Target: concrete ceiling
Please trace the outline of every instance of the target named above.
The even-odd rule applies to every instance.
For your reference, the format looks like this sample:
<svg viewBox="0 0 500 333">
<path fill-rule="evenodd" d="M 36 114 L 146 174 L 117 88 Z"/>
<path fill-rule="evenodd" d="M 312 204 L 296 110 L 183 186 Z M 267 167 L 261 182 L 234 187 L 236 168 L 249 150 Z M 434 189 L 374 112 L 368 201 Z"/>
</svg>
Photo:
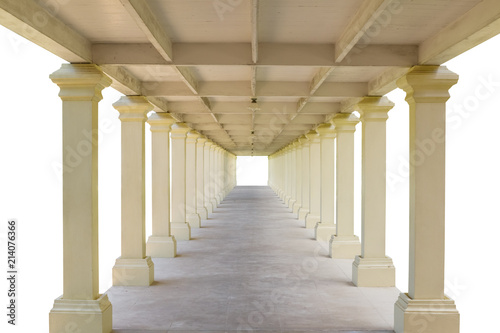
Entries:
<svg viewBox="0 0 500 333">
<path fill-rule="evenodd" d="M 147 96 L 159 111 L 168 112 L 236 155 L 269 155 L 348 107 L 358 98 L 368 95 L 382 95 L 395 88 L 395 81 L 413 65 L 422 64 L 438 65 L 500 33 L 500 2 L 496 0 L 191 0 L 0 0 L 0 23 L 70 62 L 94 62 L 113 79 L 113 87 L 124 94 Z M 258 108 L 250 106 L 252 97 L 257 98 Z"/>
</svg>

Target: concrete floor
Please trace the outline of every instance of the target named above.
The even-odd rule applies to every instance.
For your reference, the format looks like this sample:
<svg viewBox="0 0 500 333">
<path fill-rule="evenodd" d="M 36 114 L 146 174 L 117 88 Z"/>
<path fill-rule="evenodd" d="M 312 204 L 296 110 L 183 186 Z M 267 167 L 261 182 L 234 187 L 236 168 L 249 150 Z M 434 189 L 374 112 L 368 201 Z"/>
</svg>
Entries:
<svg viewBox="0 0 500 333">
<path fill-rule="evenodd" d="M 243 331 L 270 332 L 393 332 L 393 305 L 400 292 L 395 288 L 357 288 L 351 282 L 351 260 L 334 260 L 328 257 L 326 245 L 313 241 L 313 230 L 304 229 L 304 221 L 298 221 L 269 187 L 236 187 L 203 224 L 202 228 L 192 230 L 192 241 L 178 242 L 178 257 L 169 259 L 154 259 L 155 269 L 155 283 L 149 287 L 113 287 L 107 292 L 113 305 L 113 324 L 115 333 L 150 332 L 239 332 Z"/>
</svg>

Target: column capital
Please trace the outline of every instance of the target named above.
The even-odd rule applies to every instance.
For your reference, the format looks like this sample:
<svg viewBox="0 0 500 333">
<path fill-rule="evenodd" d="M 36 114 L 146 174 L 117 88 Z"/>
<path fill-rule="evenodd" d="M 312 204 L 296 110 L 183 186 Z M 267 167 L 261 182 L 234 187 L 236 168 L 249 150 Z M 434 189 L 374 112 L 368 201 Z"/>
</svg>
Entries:
<svg viewBox="0 0 500 333">
<path fill-rule="evenodd" d="M 171 126 L 171 137 L 172 139 L 185 138 L 187 137 L 187 133 L 191 130 L 185 123 L 177 123 L 179 122 L 175 123 Z"/>
<path fill-rule="evenodd" d="M 197 141 L 200 136 L 200 133 L 194 130 L 189 130 L 191 131 L 187 132 L 187 141 L 185 142 L 189 143 L 196 144 Z"/>
<path fill-rule="evenodd" d="M 152 104 L 143 96 L 122 96 L 117 102 L 113 103 L 113 107 L 120 113 L 119 119 L 123 122 L 141 121 L 144 122 L 146 121 L 146 113 L 154 108 Z"/>
<path fill-rule="evenodd" d="M 198 137 L 197 142 L 198 144 L 199 142 L 200 146 L 206 145 L 207 141 L 208 143 L 208 138 L 204 137 L 206 136 L 200 135 L 200 137 Z"/>
<path fill-rule="evenodd" d="M 360 121 L 358 117 L 351 113 L 338 113 L 332 118 L 332 122 L 334 125 L 337 132 L 353 132 L 355 131 L 355 127 L 359 122 Z"/>
<path fill-rule="evenodd" d="M 309 145 L 309 141 L 306 136 L 307 135 L 302 135 L 302 136 L 298 138 L 298 143 L 299 141 L 300 145 L 304 147 L 304 146 L 308 146 Z"/>
<path fill-rule="evenodd" d="M 59 97 L 64 101 L 83 101 L 87 100 L 100 101 L 102 97 L 101 91 L 106 87 L 111 86 L 112 80 L 107 76 L 94 64 L 63 64 L 60 68 L 49 76 L 52 81 L 60 87 Z"/>
<path fill-rule="evenodd" d="M 169 114 L 165 112 L 154 112 L 148 117 L 147 121 L 150 125 L 151 129 L 151 132 L 166 132 L 170 131 L 170 128 L 172 124 L 176 122 L 176 120 Z"/>
<path fill-rule="evenodd" d="M 316 130 L 312 130 L 305 135 L 306 137 L 309 141 L 309 143 L 319 143 L 319 138 L 320 140 L 319 134 Z"/>
<path fill-rule="evenodd" d="M 458 75 L 455 73 L 449 70 L 444 66 L 413 66 L 406 75 L 397 80 L 397 86 L 407 93 L 406 100 L 410 105 L 415 102 L 428 103 L 446 102 L 450 96 L 448 90 L 458 82 Z"/>
<path fill-rule="evenodd" d="M 386 121 L 388 118 L 388 112 L 394 107 L 394 103 L 384 96 L 367 96 L 362 99 L 357 103 L 356 107 L 361 115 L 361 121 Z"/>
<path fill-rule="evenodd" d="M 326 123 L 319 125 L 316 130 L 319 134 L 321 138 L 335 138 L 336 136 L 336 130 L 334 125 L 330 123 Z"/>
</svg>

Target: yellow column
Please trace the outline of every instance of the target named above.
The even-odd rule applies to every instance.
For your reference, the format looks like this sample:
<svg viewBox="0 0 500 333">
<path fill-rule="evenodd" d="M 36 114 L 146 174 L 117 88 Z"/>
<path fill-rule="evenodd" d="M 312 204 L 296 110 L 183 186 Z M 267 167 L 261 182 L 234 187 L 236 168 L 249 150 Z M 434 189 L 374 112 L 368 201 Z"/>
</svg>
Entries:
<svg viewBox="0 0 500 333">
<path fill-rule="evenodd" d="M 288 202 L 288 206 L 291 210 L 292 209 L 296 201 L 296 189 L 297 183 L 296 179 L 297 175 L 296 170 L 296 152 L 297 150 L 296 145 L 293 141 L 290 145 L 290 157 L 289 161 L 290 165 L 290 199 Z"/>
<path fill-rule="evenodd" d="M 204 206 L 207 210 L 207 213 L 212 213 L 214 208 L 212 205 L 211 196 L 211 167 L 212 169 L 211 162 L 211 148 L 213 144 L 211 141 L 206 141 L 204 148 L 204 195 Z"/>
<path fill-rule="evenodd" d="M 414 332 L 445 333 L 459 333 L 459 314 L 452 299 L 448 298 L 444 293 L 445 227 L 445 154 L 446 102 L 449 98 L 449 90 L 458 80 L 458 76 L 443 66 L 416 66 L 397 82 L 398 86 L 407 93 L 406 100 L 410 107 L 410 223 L 409 292 L 401 294 L 395 305 L 395 332 L 400 333 Z"/>
<path fill-rule="evenodd" d="M 321 201 L 321 176 L 320 143 L 320 138 L 317 131 L 311 131 L 306 135 L 310 143 L 309 162 L 309 176 L 310 184 L 309 207 L 310 212 L 306 217 L 305 224 L 306 228 L 315 228 L 317 223 L 320 221 Z"/>
<path fill-rule="evenodd" d="M 309 148 L 310 143 L 305 135 L 298 139 L 302 147 L 301 152 L 302 156 L 301 161 L 301 176 L 300 176 L 302 180 L 301 184 L 301 206 L 298 213 L 298 220 L 304 220 L 309 212 L 310 181 L 309 166 Z"/>
<path fill-rule="evenodd" d="M 329 241 L 336 231 L 335 220 L 335 195 L 334 197 L 335 173 L 334 163 L 335 157 L 335 139 L 336 135 L 335 128 L 332 124 L 328 123 L 319 126 L 317 130 L 320 135 L 321 160 L 320 164 L 321 168 L 321 206 L 320 223 L 317 224 L 315 230 L 315 238 L 319 241 Z"/>
<path fill-rule="evenodd" d="M 197 141 L 200 135 L 197 131 L 190 131 L 187 133 L 186 146 L 186 218 L 191 228 L 201 228 L 201 219 L 197 212 L 197 187 L 196 180 L 197 176 L 196 163 L 197 165 L 196 156 L 197 158 L 196 145 Z"/>
<path fill-rule="evenodd" d="M 302 205 L 302 148 L 300 143 L 298 139 L 293 143 L 296 148 L 295 155 L 295 179 L 296 183 L 295 190 L 295 201 L 292 208 L 292 212 L 297 215 Z"/>
<path fill-rule="evenodd" d="M 154 108 L 143 96 L 124 96 L 112 105 L 120 112 L 121 128 L 121 161 L 122 165 L 121 176 L 122 180 L 121 193 L 121 255 L 116 261 L 113 271 L 113 285 L 150 285 L 154 279 L 154 266 L 150 257 L 146 256 L 145 225 L 145 129 L 146 113 Z"/>
<path fill-rule="evenodd" d="M 347 259 L 352 259 L 361 252 L 361 247 L 359 237 L 354 234 L 354 137 L 355 127 L 359 120 L 354 114 L 336 114 L 333 119 L 337 134 L 336 183 L 336 212 L 337 216 L 336 235 L 330 239 L 330 254 L 332 258 Z"/>
<path fill-rule="evenodd" d="M 60 87 L 59 95 L 62 99 L 63 139 L 63 295 L 55 300 L 49 316 L 49 332 L 54 333 L 63 332 L 68 326 L 77 327 L 84 332 L 110 332 L 112 328 L 112 307 L 106 294 L 99 295 L 98 233 L 98 103 L 102 98 L 101 91 L 112 83 L 95 65 L 85 64 L 63 64 L 61 68 L 50 76 L 51 80 Z"/>
<path fill-rule="evenodd" d="M 187 133 L 190 129 L 185 123 L 175 123 L 172 127 L 171 133 L 172 147 L 172 191 L 171 195 L 172 199 L 172 214 L 171 231 L 177 240 L 190 240 L 191 232 L 190 226 L 187 222 L 186 211 L 186 141 Z"/>
<path fill-rule="evenodd" d="M 176 257 L 176 239 L 171 235 L 170 228 L 170 127 L 175 121 L 168 113 L 160 112 L 155 112 L 147 119 L 150 126 L 152 139 L 151 143 L 152 147 L 152 234 L 148 239 L 146 246 L 146 255 L 153 257 Z"/>
<path fill-rule="evenodd" d="M 197 212 L 202 220 L 206 220 L 208 217 L 208 211 L 205 205 L 205 176 L 206 172 L 205 159 L 205 146 L 207 141 L 206 137 L 201 136 L 197 141 L 196 148 L 197 153 L 196 160 L 196 176 L 197 198 Z"/>
<path fill-rule="evenodd" d="M 388 113 L 394 104 L 385 97 L 365 97 L 356 105 L 361 115 L 362 129 L 362 209 L 361 213 L 362 231 L 361 255 L 356 257 L 352 269 L 352 281 L 356 286 L 365 287 L 388 287 L 395 286 L 395 269 L 391 258 L 385 256 L 386 204 L 386 121 L 388 117 Z"/>
</svg>

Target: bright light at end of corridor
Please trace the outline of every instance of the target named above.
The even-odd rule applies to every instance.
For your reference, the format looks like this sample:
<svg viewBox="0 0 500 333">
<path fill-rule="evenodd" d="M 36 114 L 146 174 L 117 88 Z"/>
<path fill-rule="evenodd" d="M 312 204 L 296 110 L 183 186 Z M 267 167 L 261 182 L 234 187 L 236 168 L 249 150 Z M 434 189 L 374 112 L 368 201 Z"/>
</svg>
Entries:
<svg viewBox="0 0 500 333">
<path fill-rule="evenodd" d="M 267 185 L 268 179 L 268 157 L 266 156 L 250 157 L 252 156 L 237 156 L 237 185 L 240 186 L 262 186 Z"/>
</svg>

